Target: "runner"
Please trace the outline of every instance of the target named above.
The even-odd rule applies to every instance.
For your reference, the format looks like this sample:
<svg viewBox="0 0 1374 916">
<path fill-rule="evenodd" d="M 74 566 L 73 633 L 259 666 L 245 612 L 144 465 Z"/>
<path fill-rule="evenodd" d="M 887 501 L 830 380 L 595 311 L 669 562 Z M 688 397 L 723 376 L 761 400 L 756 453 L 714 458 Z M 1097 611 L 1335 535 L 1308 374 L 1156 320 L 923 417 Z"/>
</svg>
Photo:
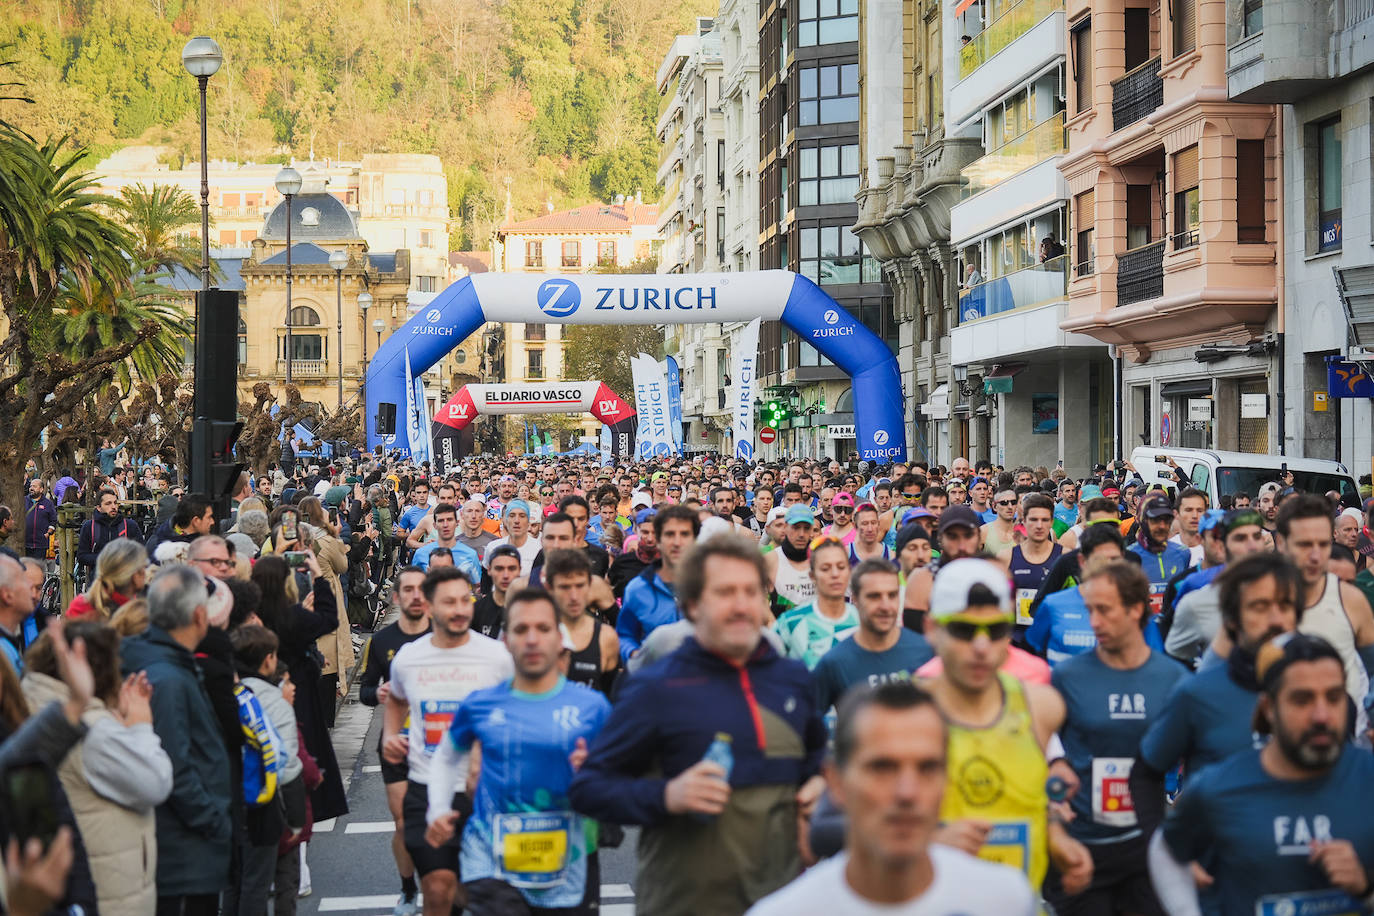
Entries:
<svg viewBox="0 0 1374 916">
<path fill-rule="evenodd" d="M 416 566 L 406 566 L 397 573 L 392 598 L 398 612 L 397 620 L 373 634 L 366 645 L 359 683 L 359 701 L 368 706 L 386 705 L 390 693 L 390 665 L 401 648 L 430 632 L 429 607 L 423 591 L 426 572 Z M 390 763 L 383 754 L 384 733 L 378 744 L 378 754 L 390 812 L 395 824 L 391 845 L 401 881 L 401 896 L 393 911 L 394 916 L 414 916 L 419 912 L 414 864 L 406 850 L 402 806 L 407 787 L 408 767 L 406 762 Z M 410 726 L 407 720 L 401 727 L 405 731 Z"/>
<path fill-rule="evenodd" d="M 505 627 L 505 610 L 507 595 L 520 574 L 521 557 L 517 549 L 508 544 L 498 545 L 490 551 L 487 570 L 490 587 L 489 592 L 479 597 L 473 611 L 472 629 L 492 639 L 500 639 Z"/>
<path fill-rule="evenodd" d="M 616 626 L 622 660 L 628 660 L 656 627 L 679 620 L 680 616 L 676 595 L 676 568 L 701 529 L 697 513 L 685 506 L 669 506 L 656 514 L 652 520 L 655 540 L 660 552 L 660 558 L 648 566 L 627 586 Z"/>
<path fill-rule="evenodd" d="M 1058 486 L 1058 502 L 1054 510 L 1054 516 L 1056 521 L 1067 529 L 1078 523 L 1080 514 L 1078 505 L 1079 493 L 1077 484 L 1071 480 L 1065 480 Z"/>
<path fill-rule="evenodd" d="M 488 546 L 485 561 L 488 565 L 494 549 L 497 545 L 508 544 L 516 549 L 521 557 L 521 567 L 522 575 L 528 575 L 540 550 L 540 545 L 537 539 L 530 536 L 530 510 L 528 504 L 518 499 L 513 499 L 505 506 L 502 523 L 507 535 L 491 542 Z"/>
<path fill-rule="evenodd" d="M 498 537 L 484 527 L 486 507 L 481 499 L 471 498 L 462 504 L 459 514 L 459 524 L 458 541 L 473 550 L 479 558 L 484 556 L 487 546 Z"/>
<path fill-rule="evenodd" d="M 816 599 L 812 604 L 787 611 L 777 620 L 774 628 L 783 642 L 787 656 L 802 662 L 810 669 L 814 669 L 819 661 L 840 639 L 847 638 L 859 623 L 858 610 L 845 600 L 850 581 L 850 567 L 847 548 L 837 540 L 824 537 L 811 548 L 809 560 L 811 577 L 815 587 Z"/>
<path fill-rule="evenodd" d="M 480 583 L 482 568 L 478 554 L 471 548 L 459 541 L 457 534 L 457 512 L 452 504 L 441 503 L 434 508 L 431 518 L 436 538 L 416 549 L 412 557 L 413 564 L 424 570 L 428 569 L 431 556 L 438 551 L 451 554 L 454 566 L 464 572 L 471 582 Z"/>
<path fill-rule="evenodd" d="M 511 595 L 505 645 L 514 660 L 514 676 L 505 683 L 471 692 L 461 703 L 432 763 L 426 838 L 431 848 L 446 848 L 457 839 L 461 842 L 461 870 L 471 910 L 484 913 L 521 912 L 523 902 L 535 913 L 595 916 L 601 901 L 596 822 L 572 811 L 567 788 L 609 715 L 610 705 L 601 695 L 567 679 L 560 670 L 560 656 L 565 648 L 553 600 L 543 590 L 527 589 Z M 469 819 L 465 804 L 450 804 L 466 791 L 468 755 L 480 744 L 480 765 Z M 566 552 L 585 566 L 581 553 Z"/>
<path fill-rule="evenodd" d="M 1262 749 L 1240 752 L 1194 778 L 1150 844 L 1150 871 L 1168 912 L 1181 916 L 1201 913 L 1197 890 L 1187 862 L 1207 857 L 1211 862 L 1212 902 L 1220 916 L 1368 913 L 1374 904 L 1374 825 L 1364 805 L 1351 803 L 1365 798 L 1374 779 L 1374 756 L 1348 745 L 1344 663 L 1338 651 L 1318 637 L 1287 633 L 1260 647 L 1254 671 L 1263 688 L 1255 714 L 1256 727 L 1271 738 Z"/>
<path fill-rule="evenodd" d="M 1005 489 L 996 493 L 993 504 L 994 519 L 982 525 L 980 530 L 985 552 L 994 556 L 999 556 L 1015 547 L 1020 541 L 1017 531 L 1018 500 L 1014 490 Z"/>
<path fill-rule="evenodd" d="M 910 599 L 915 596 L 915 590 L 907 587 L 917 570 L 925 569 L 931 561 L 931 539 L 926 529 L 918 522 L 909 522 L 897 534 L 895 553 L 898 562 L 904 626 L 918 633 L 924 633 L 925 609 L 913 607 Z"/>
<path fill-rule="evenodd" d="M 849 561 L 853 567 L 867 559 L 876 559 L 891 560 L 892 553 L 884 542 L 879 511 L 872 503 L 863 503 L 855 510 L 855 531 L 856 535 L 849 545 Z"/>
<path fill-rule="evenodd" d="M 1228 565 L 1252 554 L 1266 550 L 1259 513 L 1247 509 L 1237 509 L 1227 513 L 1219 520 L 1202 530 L 1208 519 L 1200 524 L 1204 540 L 1204 547 L 1209 563 L 1215 559 L 1214 553 L 1220 545 L 1222 562 L 1200 570 L 1185 579 L 1177 590 L 1179 594 L 1165 642 L 1166 652 L 1195 668 L 1220 629 L 1219 589 L 1215 581 Z"/>
<path fill-rule="evenodd" d="M 1006 659 L 1014 627 L 1012 600 L 1005 573 L 992 562 L 962 558 L 940 569 L 931 598 L 932 633 L 943 671 L 926 683 L 949 726 L 948 784 L 941 808 L 943 827 L 937 835 L 938 841 L 1024 872 L 1037 894 L 1051 861 L 1058 869 L 1065 894 L 1081 893 L 1091 882 L 1093 860 L 1084 846 L 1068 834 L 1061 822 L 1048 820 L 1046 747 L 1066 716 L 1064 701 L 1052 687 L 1024 683 L 999 670 Z"/>
<path fill-rule="evenodd" d="M 834 522 L 823 527 L 822 532 L 825 536 L 833 537 L 848 545 L 852 543 L 858 535 L 854 522 L 855 509 L 853 496 L 844 492 L 838 492 L 831 497 L 828 504 L 829 516 Z M 824 512 L 827 503 L 826 494 L 834 492 L 829 488 L 823 490 L 821 499 L 822 515 L 817 516 L 818 522 L 825 517 Z"/>
<path fill-rule="evenodd" d="M 1057 871 L 1051 869 L 1044 894 L 1058 916 L 1111 916 L 1118 912 L 1144 916 L 1164 916 L 1149 880 L 1144 858 L 1149 838 L 1139 827 L 1129 791 L 1129 772 L 1150 719 L 1159 717 L 1172 686 L 1187 675 L 1185 669 L 1146 643 L 1143 630 L 1148 620 L 1149 583 L 1138 567 L 1128 562 L 1112 562 L 1087 572 L 1083 587 L 1096 644 L 1094 650 L 1069 659 L 1054 669 L 1052 684 L 1064 699 L 1067 714 L 1060 732 L 1065 756 L 1050 764 L 1050 772 L 1077 787 L 1070 800 L 1074 818 L 1067 824 L 1068 833 L 1087 847 L 1093 859 L 1093 880 L 1088 890 L 1071 897 L 1063 892 Z"/>
<path fill-rule="evenodd" d="M 1209 499 L 1206 493 L 1192 487 L 1185 487 L 1179 491 L 1175 501 L 1178 531 L 1169 538 L 1170 543 L 1186 548 L 1190 551 L 1190 566 L 1199 566 L 1203 560 L 1202 540 L 1199 525 L 1203 515 L 1209 509 Z"/>
<path fill-rule="evenodd" d="M 764 555 L 771 585 L 770 606 L 776 618 L 788 610 L 809 605 L 815 599 L 815 586 L 809 575 L 808 555 L 815 519 L 810 509 L 802 505 L 794 505 L 787 509 L 784 519 L 787 533 L 779 548 Z"/>
<path fill-rule="evenodd" d="M 912 614 L 923 616 L 929 608 L 930 596 L 935 575 L 943 564 L 962 558 L 971 558 L 979 553 L 981 541 L 981 523 L 976 513 L 966 506 L 951 506 L 942 513 L 937 530 L 940 553 L 939 557 L 925 568 L 916 570 L 908 580 L 903 606 Z"/>
<path fill-rule="evenodd" d="M 1169 542 L 1168 538 L 1174 522 L 1175 512 L 1166 495 L 1159 494 L 1151 496 L 1142 502 L 1139 514 L 1139 525 L 1135 541 L 1126 549 L 1140 557 L 1142 568 L 1151 584 L 1151 611 L 1154 616 L 1162 613 L 1164 591 L 1170 579 L 1191 565 L 1191 553 L 1185 548 Z"/>
<path fill-rule="evenodd" d="M 451 841 L 437 848 L 426 842 L 429 764 L 463 699 L 474 690 L 500 682 L 514 673 L 510 655 L 502 644 L 470 630 L 473 605 L 472 583 L 459 570 L 443 567 L 426 576 L 422 589 L 430 608 L 433 631 L 402 647 L 392 659 L 390 688 L 384 722 L 383 759 L 392 765 L 408 764 L 408 779 L 402 811 L 406 847 L 420 880 L 425 916 L 449 916 L 453 907 L 466 904 L 458 860 L 458 843 Z M 457 811 L 471 810 L 465 790 L 452 797 Z M 464 761 L 455 785 L 464 787 L 467 767 Z"/>
<path fill-rule="evenodd" d="M 801 878 L 753 906 L 748 916 L 808 916 L 957 913 L 966 916 L 1032 916 L 1038 909 L 1024 877 L 1011 869 L 985 863 L 953 848 L 935 843 L 947 775 L 946 726 L 930 695 L 907 681 L 890 681 L 870 689 L 857 690 L 841 704 L 832 762 L 826 764 L 826 785 L 847 813 L 845 851 L 808 870 Z"/>
<path fill-rule="evenodd" d="M 620 665 L 619 640 L 613 628 L 598 617 L 587 612 L 593 578 L 590 564 L 582 550 L 552 550 L 545 558 L 544 577 L 558 610 L 559 623 L 569 641 L 571 654 L 565 673 L 569 680 L 594 688 L 608 695 Z"/>
<path fill-rule="evenodd" d="M 1016 603 L 1018 638 L 1024 637 L 1025 630 L 1032 622 L 1031 605 L 1049 570 L 1063 554 L 1063 548 L 1051 540 L 1053 521 L 1053 503 L 1047 495 L 1032 492 L 1023 498 L 1022 507 L 1025 532 L 1025 540 L 998 555 L 998 559 L 1010 575 Z"/>
</svg>

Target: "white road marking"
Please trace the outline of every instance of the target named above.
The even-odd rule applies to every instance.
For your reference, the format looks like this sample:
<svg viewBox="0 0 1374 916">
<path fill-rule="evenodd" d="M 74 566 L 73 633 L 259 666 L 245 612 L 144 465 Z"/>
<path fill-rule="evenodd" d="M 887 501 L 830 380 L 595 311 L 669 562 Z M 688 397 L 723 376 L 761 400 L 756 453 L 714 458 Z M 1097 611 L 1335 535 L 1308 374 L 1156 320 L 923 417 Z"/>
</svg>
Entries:
<svg viewBox="0 0 1374 916">
<path fill-rule="evenodd" d="M 325 833 L 333 831 L 337 818 L 330 818 L 328 819 L 315 822 L 312 828 L 312 833 Z"/>
<path fill-rule="evenodd" d="M 391 833 L 395 830 L 395 821 L 388 820 L 377 822 L 355 822 L 347 824 L 344 833 L 349 834 Z"/>
<path fill-rule="evenodd" d="M 368 895 L 341 897 L 330 897 L 321 899 L 317 912 L 346 912 L 360 910 L 372 910 L 385 909 L 390 910 L 395 904 L 398 897 L 396 893 L 382 895 Z"/>
<path fill-rule="evenodd" d="M 602 899 L 634 898 L 634 893 L 632 887 L 628 884 L 602 884 L 600 890 Z"/>
<path fill-rule="evenodd" d="M 382 770 L 380 765 L 366 765 L 362 767 L 362 773 L 378 773 Z"/>
</svg>

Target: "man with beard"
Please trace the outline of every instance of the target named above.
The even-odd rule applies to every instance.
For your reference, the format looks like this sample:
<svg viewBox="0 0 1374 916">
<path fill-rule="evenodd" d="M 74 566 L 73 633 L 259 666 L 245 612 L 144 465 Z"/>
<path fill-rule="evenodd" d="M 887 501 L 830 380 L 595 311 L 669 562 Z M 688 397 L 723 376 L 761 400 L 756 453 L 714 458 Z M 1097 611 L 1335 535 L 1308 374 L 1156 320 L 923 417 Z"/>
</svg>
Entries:
<svg viewBox="0 0 1374 916">
<path fill-rule="evenodd" d="M 938 559 L 924 568 L 914 570 L 907 580 L 904 604 L 906 609 L 921 618 L 929 608 L 930 594 L 935 575 L 942 566 L 956 560 L 978 556 L 980 549 L 982 522 L 974 511 L 964 506 L 953 506 L 941 514 L 937 530 L 941 553 Z"/>
<path fill-rule="evenodd" d="M 1165 805 L 1164 776 L 1182 762 L 1186 774 L 1196 774 L 1204 767 L 1256 746 L 1250 721 L 1260 687 L 1255 668 L 1256 653 L 1267 640 L 1297 630 L 1306 596 L 1300 571 L 1288 558 L 1271 553 L 1256 553 L 1230 565 L 1218 580 L 1222 626 L 1233 644 L 1226 664 L 1207 668 L 1180 682 L 1170 694 L 1163 715 L 1151 722 L 1130 773 L 1130 791 L 1142 830 L 1150 834 L 1163 819 Z"/>
<path fill-rule="evenodd" d="M 1203 544 L 1209 561 L 1220 547 L 1223 563 L 1209 566 L 1185 578 L 1178 588 L 1179 594 L 1164 648 L 1172 655 L 1192 667 L 1215 637 L 1220 626 L 1219 591 L 1215 581 L 1227 565 L 1265 549 L 1260 514 L 1249 509 L 1234 509 L 1202 528 Z"/>
<path fill-rule="evenodd" d="M 390 693 L 390 670 L 392 660 L 402 647 L 429 632 L 429 606 L 422 589 L 426 572 L 415 565 L 401 568 L 396 577 L 393 599 L 399 611 L 397 620 L 374 634 L 367 643 L 359 683 L 359 701 L 370 706 L 385 704 Z M 386 789 L 388 807 L 395 825 L 391 846 L 401 880 L 402 893 L 395 912 L 401 916 L 414 916 L 418 911 L 416 897 L 418 890 L 412 861 L 405 848 L 402 803 L 407 785 L 408 767 L 406 762 L 392 763 L 383 758 L 380 739 L 377 753 L 381 759 L 381 772 Z"/>
<path fill-rule="evenodd" d="M 633 535 L 637 538 L 633 549 L 622 551 L 611 564 L 607 577 L 611 585 L 614 596 L 618 599 L 623 598 L 625 587 L 648 566 L 658 559 L 657 543 L 654 537 L 653 520 L 656 514 L 656 509 L 646 507 L 638 510 L 634 517 Z"/>
<path fill-rule="evenodd" d="M 797 504 L 788 508 L 784 518 L 787 533 L 778 550 L 767 552 L 764 556 L 771 586 L 771 599 L 770 606 L 775 618 L 793 608 L 809 605 L 815 599 L 815 585 L 810 576 L 808 558 L 815 517 L 807 506 Z"/>
<path fill-rule="evenodd" d="M 1196 777 L 1186 789 L 1151 843 L 1149 858 L 1154 883 L 1167 912 L 1180 916 L 1201 913 L 1196 886 L 1186 863 L 1207 855 L 1213 882 L 1210 902 L 1221 916 L 1368 912 L 1374 899 L 1374 824 L 1362 802 L 1374 777 L 1374 756 L 1347 745 L 1348 705 L 1341 655 L 1322 638 L 1292 633 L 1259 647 L 1253 672 L 1262 688 L 1254 718 L 1256 730 L 1273 738 L 1262 749 L 1241 751 Z"/>
</svg>

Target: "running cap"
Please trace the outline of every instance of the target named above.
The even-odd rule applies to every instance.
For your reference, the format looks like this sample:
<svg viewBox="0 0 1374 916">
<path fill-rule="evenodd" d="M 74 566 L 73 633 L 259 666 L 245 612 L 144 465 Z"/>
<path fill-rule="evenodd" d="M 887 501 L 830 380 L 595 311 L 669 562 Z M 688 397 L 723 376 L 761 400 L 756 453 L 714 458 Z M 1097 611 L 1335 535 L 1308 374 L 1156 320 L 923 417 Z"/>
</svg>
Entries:
<svg viewBox="0 0 1374 916">
<path fill-rule="evenodd" d="M 1145 519 L 1172 518 L 1175 514 L 1173 507 L 1166 495 L 1155 495 L 1148 498 L 1142 506 L 1141 517 Z"/>
<path fill-rule="evenodd" d="M 848 492 L 841 492 L 834 496 L 831 503 L 832 508 L 835 506 L 845 506 L 852 509 L 855 505 L 853 497 Z"/>
<path fill-rule="evenodd" d="M 647 507 L 639 510 L 634 517 L 634 521 L 636 526 L 652 520 L 657 514 L 656 510 L 651 507 Z"/>
<path fill-rule="evenodd" d="M 1080 498 L 1084 501 L 1097 498 L 1101 498 L 1105 495 L 1103 489 L 1097 485 L 1089 484 L 1082 487 L 1080 493 Z"/>
<path fill-rule="evenodd" d="M 1220 509 L 1209 509 L 1204 512 L 1199 522 L 1198 529 L 1200 534 L 1208 531 L 1222 524 L 1228 513 Z M 1225 530 L 1223 529 L 1223 537 Z"/>
<path fill-rule="evenodd" d="M 524 500 L 518 499 L 513 499 L 506 504 L 503 510 L 503 517 L 513 511 L 523 511 L 527 516 L 531 514 L 529 506 Z"/>
<path fill-rule="evenodd" d="M 788 508 L 784 517 L 787 525 L 802 524 L 815 525 L 815 517 L 810 508 L 800 504 L 796 504 Z"/>
<path fill-rule="evenodd" d="M 906 546 L 913 541 L 919 540 L 930 542 L 930 536 L 926 529 L 918 523 L 913 522 L 904 526 L 897 534 L 895 545 L 895 551 L 898 556 Z"/>
<path fill-rule="evenodd" d="M 1010 612 L 1012 607 L 1011 596 L 1007 575 L 1000 567 L 989 561 L 973 558 L 963 558 L 941 566 L 935 577 L 929 600 L 931 616 L 939 622 L 966 610 L 970 605 L 970 592 L 976 587 L 981 586 L 990 592 L 1001 610 Z"/>
<path fill-rule="evenodd" d="M 941 534 L 954 527 L 964 527 L 976 531 L 980 529 L 982 522 L 979 516 L 970 508 L 966 506 L 959 505 L 946 508 L 941 516 L 937 531 Z"/>
<path fill-rule="evenodd" d="M 768 512 L 766 519 L 766 524 L 770 524 L 779 519 L 785 519 L 788 511 L 788 507 L 782 506 L 775 506 Z"/>
</svg>

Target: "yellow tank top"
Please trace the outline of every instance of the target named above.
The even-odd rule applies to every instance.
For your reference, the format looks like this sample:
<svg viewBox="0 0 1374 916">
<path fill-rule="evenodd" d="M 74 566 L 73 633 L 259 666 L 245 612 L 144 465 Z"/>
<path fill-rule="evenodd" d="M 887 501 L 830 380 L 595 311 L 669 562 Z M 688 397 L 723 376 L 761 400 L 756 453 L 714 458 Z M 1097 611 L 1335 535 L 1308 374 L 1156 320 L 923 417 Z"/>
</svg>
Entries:
<svg viewBox="0 0 1374 916">
<path fill-rule="evenodd" d="M 987 821 L 994 825 L 978 857 L 994 862 L 1021 868 L 1038 894 L 1048 867 L 1047 797 L 1044 789 L 1048 771 L 1044 755 L 1035 734 L 1024 688 L 1018 679 L 999 671 L 998 675 L 1004 697 L 1002 714 L 995 723 L 978 729 L 950 721 L 948 748 L 948 781 L 940 813 L 942 822 L 967 818 Z"/>
</svg>

